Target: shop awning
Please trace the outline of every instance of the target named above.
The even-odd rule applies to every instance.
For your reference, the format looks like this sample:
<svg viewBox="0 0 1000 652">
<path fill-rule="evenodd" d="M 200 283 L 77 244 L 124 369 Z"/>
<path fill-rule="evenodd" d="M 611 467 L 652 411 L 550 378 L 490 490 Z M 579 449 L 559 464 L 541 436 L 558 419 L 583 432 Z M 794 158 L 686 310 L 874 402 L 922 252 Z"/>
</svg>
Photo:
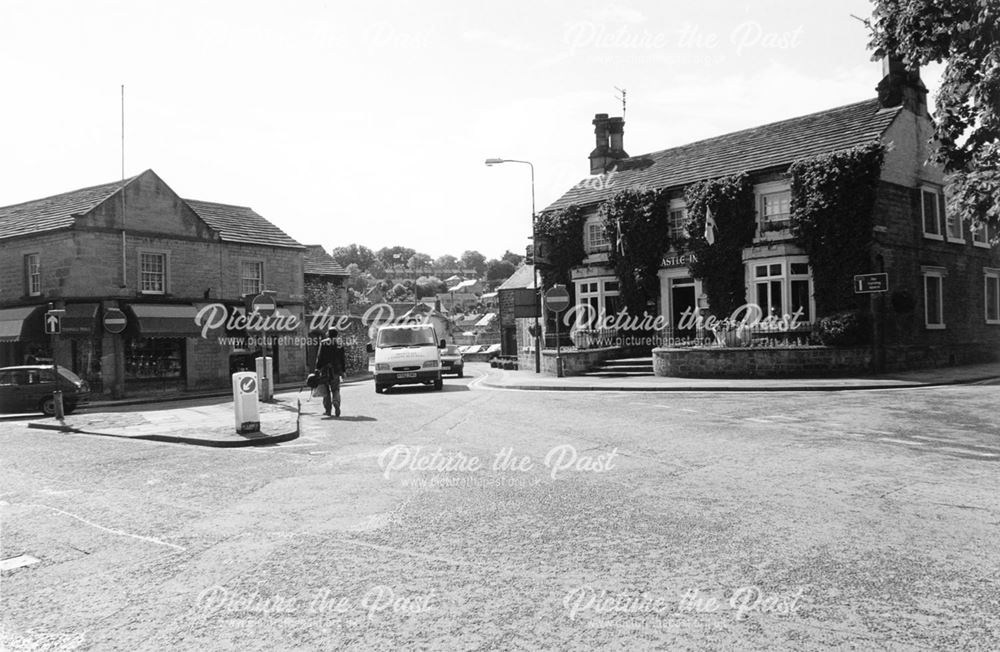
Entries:
<svg viewBox="0 0 1000 652">
<path fill-rule="evenodd" d="M 45 339 L 44 329 L 40 315 L 41 306 L 30 306 L 26 307 L 10 308 L 0 310 L 0 342 L 10 342 L 31 339 Z"/>
<path fill-rule="evenodd" d="M 61 335 L 66 336 L 90 336 L 95 332 L 97 321 L 97 311 L 100 304 L 94 303 L 86 303 L 82 304 L 68 304 L 64 307 L 66 311 L 62 319 L 61 331 Z"/>
<path fill-rule="evenodd" d="M 188 304 L 175 305 L 165 304 L 130 304 L 128 308 L 134 316 L 139 336 L 145 338 L 177 338 L 200 337 L 202 331 L 196 324 L 195 318 L 198 310 L 192 305 Z"/>
</svg>

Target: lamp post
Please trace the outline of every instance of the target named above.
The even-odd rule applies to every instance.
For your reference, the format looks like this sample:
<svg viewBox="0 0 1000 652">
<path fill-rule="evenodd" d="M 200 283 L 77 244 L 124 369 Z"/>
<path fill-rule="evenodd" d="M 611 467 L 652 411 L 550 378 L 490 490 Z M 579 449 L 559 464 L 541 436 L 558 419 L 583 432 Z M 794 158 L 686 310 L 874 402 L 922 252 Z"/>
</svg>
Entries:
<svg viewBox="0 0 1000 652">
<path fill-rule="evenodd" d="M 535 372 L 540 374 L 540 348 L 539 343 L 540 331 L 538 315 L 541 304 L 538 291 L 537 268 L 537 258 L 538 252 L 536 238 L 535 186 L 533 165 L 530 161 L 499 158 L 490 158 L 485 161 L 486 166 L 491 166 L 506 163 L 519 163 L 529 165 L 531 176 L 532 220 L 532 245 L 534 250 L 533 273 L 533 286 L 536 302 L 536 309 L 534 318 L 535 336 Z"/>
</svg>

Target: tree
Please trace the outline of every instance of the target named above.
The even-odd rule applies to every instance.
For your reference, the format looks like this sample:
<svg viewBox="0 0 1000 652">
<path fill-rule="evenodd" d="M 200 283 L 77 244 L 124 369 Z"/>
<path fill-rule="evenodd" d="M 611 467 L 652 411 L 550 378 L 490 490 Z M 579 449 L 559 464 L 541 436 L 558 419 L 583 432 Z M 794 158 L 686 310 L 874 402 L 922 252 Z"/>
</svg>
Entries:
<svg viewBox="0 0 1000 652">
<path fill-rule="evenodd" d="M 485 272 L 486 257 L 478 251 L 468 250 L 463 253 L 460 260 L 463 266 L 469 269 L 473 269 L 480 275 Z"/>
<path fill-rule="evenodd" d="M 994 0 L 874 0 L 875 5 L 871 19 L 866 22 L 871 32 L 870 48 L 874 50 L 875 60 L 894 53 L 910 68 L 932 62 L 947 62 L 936 98 L 934 159 L 943 166 L 950 179 L 949 210 L 974 225 L 989 224 L 999 231 L 1000 223 L 1000 5 Z"/>
<path fill-rule="evenodd" d="M 416 252 L 414 249 L 397 245 L 390 247 L 384 247 L 376 252 L 376 257 L 385 268 L 404 266 L 408 261 Z"/>
<path fill-rule="evenodd" d="M 459 262 L 455 256 L 447 254 L 439 257 L 433 262 L 433 267 L 438 270 L 451 270 L 457 267 Z"/>
<path fill-rule="evenodd" d="M 407 267 L 412 270 L 425 270 L 430 268 L 432 263 L 432 258 L 426 254 L 417 252 L 408 258 L 407 263 Z"/>
<path fill-rule="evenodd" d="M 408 300 L 411 296 L 411 292 L 406 286 L 401 283 L 397 283 L 390 289 L 386 295 L 386 299 L 390 301 L 401 302 Z"/>
<path fill-rule="evenodd" d="M 428 297 L 433 297 L 442 292 L 446 292 L 446 286 L 437 276 L 421 276 L 416 280 L 415 287 L 415 295 L 417 299 Z"/>
<path fill-rule="evenodd" d="M 511 263 L 515 268 L 521 265 L 524 259 L 524 256 L 512 252 L 507 249 L 501 258 L 502 261 L 506 261 Z"/>
<path fill-rule="evenodd" d="M 491 259 L 486 265 L 486 279 L 490 281 L 500 280 L 504 280 L 508 278 L 515 272 L 516 268 L 514 264 L 506 260 Z"/>
<path fill-rule="evenodd" d="M 371 267 L 376 260 L 375 254 L 366 246 L 351 243 L 350 245 L 337 247 L 332 250 L 331 255 L 342 267 L 346 268 L 350 265 L 355 263 L 361 271 L 370 271 Z"/>
</svg>

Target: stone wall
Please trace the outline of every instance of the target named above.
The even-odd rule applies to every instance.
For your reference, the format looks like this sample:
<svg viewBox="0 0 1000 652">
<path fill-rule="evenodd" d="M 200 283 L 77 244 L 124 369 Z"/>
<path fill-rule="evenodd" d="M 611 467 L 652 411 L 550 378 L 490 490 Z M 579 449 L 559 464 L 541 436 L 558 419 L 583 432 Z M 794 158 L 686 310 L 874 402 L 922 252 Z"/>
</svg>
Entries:
<svg viewBox="0 0 1000 652">
<path fill-rule="evenodd" d="M 766 378 L 831 377 L 867 374 L 871 367 L 871 348 L 798 347 L 794 348 L 658 348 L 653 350 L 653 360 L 654 374 L 658 376 L 696 378 Z"/>
<path fill-rule="evenodd" d="M 574 376 L 581 375 L 592 369 L 615 354 L 619 353 L 620 349 L 616 347 L 609 348 L 598 348 L 582 350 L 570 349 L 562 351 L 560 357 L 562 361 L 563 376 Z M 557 367 L 556 363 L 557 355 L 556 350 L 546 349 L 542 351 L 541 368 L 542 372 L 551 375 L 557 375 Z M 528 368 L 519 360 L 519 369 L 534 369 L 534 358 L 532 354 Z"/>
<path fill-rule="evenodd" d="M 810 378 L 858 376 L 872 373 L 872 351 L 870 347 L 817 347 L 763 348 L 658 348 L 653 350 L 654 374 L 658 376 L 698 378 Z M 886 349 L 885 371 L 889 372 L 990 362 L 1000 359 L 1000 348 L 985 348 L 979 345 L 958 344 L 937 346 L 891 346 Z"/>
</svg>

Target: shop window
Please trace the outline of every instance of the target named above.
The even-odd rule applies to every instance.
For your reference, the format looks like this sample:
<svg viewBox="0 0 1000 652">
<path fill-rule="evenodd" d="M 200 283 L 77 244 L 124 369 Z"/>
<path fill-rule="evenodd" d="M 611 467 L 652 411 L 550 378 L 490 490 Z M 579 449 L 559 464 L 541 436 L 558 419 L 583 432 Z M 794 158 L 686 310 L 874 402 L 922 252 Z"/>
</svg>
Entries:
<svg viewBox="0 0 1000 652">
<path fill-rule="evenodd" d="M 256 295 L 261 293 L 264 288 L 263 261 L 242 261 L 241 266 L 241 291 L 243 295 Z"/>
<path fill-rule="evenodd" d="M 984 273 L 985 307 L 985 319 L 987 324 L 1000 324 L 1000 269 L 989 268 L 985 268 Z"/>
<path fill-rule="evenodd" d="M 25 274 L 25 293 L 30 296 L 37 296 L 41 294 L 40 277 L 40 254 L 36 253 L 31 253 L 24 256 Z"/>
<path fill-rule="evenodd" d="M 125 372 L 126 380 L 179 380 L 183 378 L 183 362 L 184 340 L 175 338 L 139 338 L 126 340 L 125 355 Z"/>
<path fill-rule="evenodd" d="M 943 301 L 943 280 L 947 274 L 944 268 L 923 267 L 925 319 L 925 328 L 930 329 L 945 329 Z"/>
</svg>

